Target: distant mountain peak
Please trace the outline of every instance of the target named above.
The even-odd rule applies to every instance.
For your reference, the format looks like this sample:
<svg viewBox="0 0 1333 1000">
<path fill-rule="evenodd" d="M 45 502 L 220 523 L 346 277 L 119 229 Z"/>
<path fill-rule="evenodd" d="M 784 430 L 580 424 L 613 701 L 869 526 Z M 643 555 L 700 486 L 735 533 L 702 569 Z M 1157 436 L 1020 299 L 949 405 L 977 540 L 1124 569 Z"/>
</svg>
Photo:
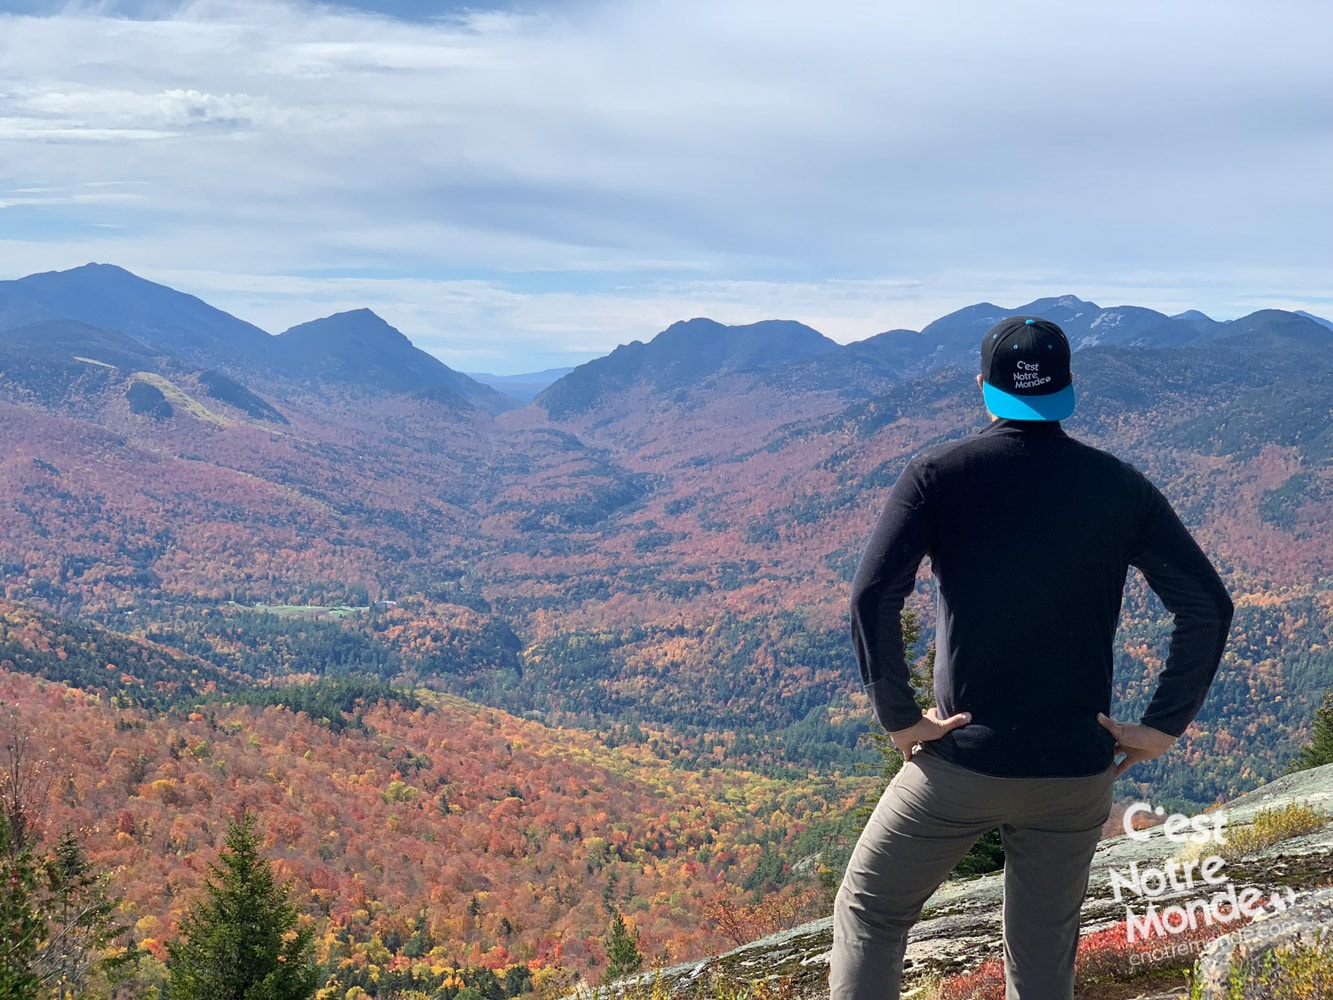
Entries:
<svg viewBox="0 0 1333 1000">
<path fill-rule="evenodd" d="M 54 284 L 66 285 L 73 282 L 93 282 L 95 287 L 104 288 L 119 287 L 153 290 L 202 302 L 197 298 L 141 276 L 119 265 L 101 262 L 90 262 L 73 268 L 33 273 L 17 280 L 20 284 L 38 288 L 49 287 Z"/>
<path fill-rule="evenodd" d="M 1332 330 L 1333 330 L 1333 321 L 1311 313 L 1304 310 L 1296 310 L 1294 314 L 1310 320 Z"/>
<path fill-rule="evenodd" d="M 368 307 L 341 312 L 292 327 L 276 338 L 275 345 L 286 370 L 295 375 L 390 391 L 426 393 L 426 398 L 441 400 L 460 400 L 494 413 L 515 405 L 518 401 L 451 368 L 438 359 L 413 345 L 410 339 Z"/>
<path fill-rule="evenodd" d="M 758 372 L 839 350 L 839 344 L 805 324 L 790 320 L 767 320 L 732 327 L 706 317 L 697 317 L 672 324 L 645 344 L 637 341 L 617 348 L 611 354 L 581 366 L 548 387 L 537 398 L 551 416 L 560 417 L 584 412 L 617 395 L 626 386 L 644 382 L 662 390 L 676 391 L 696 386 L 716 375 Z"/>
<path fill-rule="evenodd" d="M 332 314 L 328 318 L 334 318 L 348 316 L 354 316 L 359 318 L 375 320 L 387 326 L 390 324 L 368 307 L 361 307 L 351 310 L 347 310 Z"/>
<path fill-rule="evenodd" d="M 88 272 L 120 275 L 142 281 L 147 280 L 118 265 L 105 262 L 90 262 L 84 265 L 70 269 L 68 273 Z"/>
<path fill-rule="evenodd" d="M 114 264 L 91 262 L 69 270 L 44 272 L 0 283 L 0 334 L 41 323 L 57 325 L 31 329 L 29 335 L 57 329 L 61 341 L 97 342 L 99 350 L 119 352 L 119 357 L 135 353 L 132 346 L 109 339 L 113 331 L 146 346 L 150 353 L 178 357 L 206 369 L 223 371 L 242 380 L 256 372 L 308 381 L 332 381 L 395 393 L 448 389 L 448 400 L 462 399 L 493 414 L 514 406 L 517 400 L 454 371 L 434 357 L 416 348 L 405 335 L 367 307 L 352 309 L 296 326 L 277 338 L 189 294 L 152 282 Z M 71 330 L 68 320 L 97 328 L 94 332 Z"/>
<path fill-rule="evenodd" d="M 707 317 L 693 317 L 689 319 L 676 321 L 668 326 L 662 333 L 668 332 L 682 328 L 710 329 L 724 329 L 726 325 Z"/>
<path fill-rule="evenodd" d="M 89 262 L 82 265 L 62 270 L 52 270 L 33 273 L 17 280 L 33 282 L 58 276 L 69 277 L 91 276 L 118 277 L 149 284 L 154 283 L 118 265 L 100 262 Z"/>
<path fill-rule="evenodd" d="M 1041 298 L 1018 308 L 1012 314 L 1046 315 L 1057 323 L 1062 322 L 1062 318 L 1070 318 L 1101 310 L 1100 306 L 1093 302 L 1081 299 L 1074 295 L 1067 294 L 1056 297 Z"/>
<path fill-rule="evenodd" d="M 705 317 L 698 317 L 674 323 L 654 337 L 649 345 L 661 347 L 689 337 L 706 349 L 720 349 L 729 357 L 738 353 L 748 353 L 757 348 L 769 347 L 785 361 L 789 355 L 815 353 L 837 347 L 836 343 L 812 328 L 797 321 L 775 319 L 740 325 L 727 325 Z"/>
<path fill-rule="evenodd" d="M 212 366 L 244 366 L 263 357 L 271 339 L 266 332 L 202 301 L 197 297 L 146 279 L 114 264 L 92 262 L 72 269 L 37 273 L 2 284 L 53 317 L 64 318 L 127 334 L 145 345 Z"/>
<path fill-rule="evenodd" d="M 293 326 L 279 337 L 295 336 L 299 338 L 309 336 L 368 335 L 375 338 L 390 337 L 410 343 L 407 337 L 371 309 L 363 307 L 333 314 Z"/>
</svg>

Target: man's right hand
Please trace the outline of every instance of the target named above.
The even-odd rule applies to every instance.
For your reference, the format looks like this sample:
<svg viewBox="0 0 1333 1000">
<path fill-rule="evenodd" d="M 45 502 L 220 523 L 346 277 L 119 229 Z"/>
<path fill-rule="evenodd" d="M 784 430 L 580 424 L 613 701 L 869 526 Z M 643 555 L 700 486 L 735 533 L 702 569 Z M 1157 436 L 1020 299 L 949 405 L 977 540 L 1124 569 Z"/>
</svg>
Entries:
<svg viewBox="0 0 1333 1000">
<path fill-rule="evenodd" d="M 916 724 L 910 727 L 888 733 L 894 745 L 903 753 L 905 761 L 910 761 L 914 754 L 914 749 L 917 744 L 937 740 L 952 730 L 971 722 L 971 713 L 960 713 L 946 719 L 940 719 L 936 707 L 931 707 Z"/>
<path fill-rule="evenodd" d="M 1176 737 L 1139 723 L 1124 723 L 1114 720 L 1102 713 L 1098 713 L 1098 722 L 1116 738 L 1115 754 L 1125 753 L 1124 757 L 1117 765 L 1115 776 L 1119 776 L 1135 764 L 1161 756 L 1174 744 Z"/>
</svg>

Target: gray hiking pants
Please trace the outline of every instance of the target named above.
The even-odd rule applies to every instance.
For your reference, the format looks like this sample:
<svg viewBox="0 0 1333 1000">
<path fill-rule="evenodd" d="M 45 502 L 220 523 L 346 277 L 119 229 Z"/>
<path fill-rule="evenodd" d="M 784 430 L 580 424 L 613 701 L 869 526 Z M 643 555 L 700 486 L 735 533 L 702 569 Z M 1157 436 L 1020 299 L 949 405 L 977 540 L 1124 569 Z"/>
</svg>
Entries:
<svg viewBox="0 0 1333 1000">
<path fill-rule="evenodd" d="M 853 852 L 836 899 L 830 969 L 831 1000 L 898 1000 L 907 934 L 926 901 L 981 834 L 999 827 L 1005 851 L 1003 926 L 1007 1000 L 1072 1000 L 1074 960 L 1078 942 L 1080 907 L 1086 892 L 1091 859 L 1110 809 L 1115 767 L 1089 777 L 1017 778 L 994 777 L 954 765 L 929 752 L 919 752 L 896 774 L 871 816 Z"/>
</svg>

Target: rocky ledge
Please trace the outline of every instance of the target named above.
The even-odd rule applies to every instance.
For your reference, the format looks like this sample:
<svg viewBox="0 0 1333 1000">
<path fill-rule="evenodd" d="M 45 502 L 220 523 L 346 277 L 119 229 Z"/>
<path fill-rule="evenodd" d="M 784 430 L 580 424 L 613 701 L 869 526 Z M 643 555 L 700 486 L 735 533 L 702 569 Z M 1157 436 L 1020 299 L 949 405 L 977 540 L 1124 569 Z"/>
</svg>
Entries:
<svg viewBox="0 0 1333 1000">
<path fill-rule="evenodd" d="M 1168 841 L 1165 827 L 1104 840 L 1096 850 L 1083 912 L 1084 933 L 1093 933 L 1125 922 L 1128 908 L 1136 921 L 1149 919 L 1149 903 L 1158 915 L 1174 906 L 1186 911 L 1191 901 L 1204 900 L 1229 883 L 1271 914 L 1292 915 L 1313 906 L 1315 923 L 1333 918 L 1333 890 L 1316 892 L 1317 887 L 1333 881 L 1333 829 L 1332 825 L 1235 858 L 1210 874 L 1220 885 L 1202 883 L 1197 865 L 1186 873 L 1182 861 L 1170 866 L 1171 859 L 1206 856 L 1209 844 Z M 931 898 L 909 938 L 904 981 L 904 995 L 936 975 L 972 971 L 984 961 L 1001 957 L 1002 873 L 945 883 Z M 779 977 L 791 983 L 786 994 L 794 1000 L 828 1000 L 827 966 L 831 940 L 831 919 L 824 918 L 700 961 L 665 968 L 622 984 L 658 980 L 670 997 L 687 997 L 704 981 L 740 985 Z M 1280 778 L 1205 815 L 1204 828 L 1225 815 L 1227 831 L 1234 833 L 1252 824 L 1256 813 L 1300 802 L 1333 817 L 1333 764 Z M 1209 950 L 1203 964 L 1207 969 L 1222 969 L 1232 957 L 1225 941 Z M 1306 926 L 1286 919 L 1271 922 L 1271 926 Z M 1273 936 L 1261 939 L 1272 942 L 1289 940 Z M 1200 836 L 1191 827 L 1182 836 Z M 1255 937 L 1247 947 L 1259 947 Z"/>
</svg>

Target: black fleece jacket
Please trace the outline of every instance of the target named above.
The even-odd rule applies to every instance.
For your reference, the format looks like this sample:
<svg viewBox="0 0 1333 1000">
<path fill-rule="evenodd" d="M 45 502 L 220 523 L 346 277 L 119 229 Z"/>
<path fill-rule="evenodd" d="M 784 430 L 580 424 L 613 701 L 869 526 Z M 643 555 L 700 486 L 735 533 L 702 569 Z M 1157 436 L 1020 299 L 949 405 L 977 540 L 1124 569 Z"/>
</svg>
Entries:
<svg viewBox="0 0 1333 1000">
<path fill-rule="evenodd" d="M 939 588 L 934 697 L 942 717 L 970 711 L 972 722 L 929 744 L 929 750 L 964 767 L 999 776 L 1034 777 L 1100 774 L 1112 761 L 1114 740 L 1095 718 L 1111 709 L 1114 639 L 1128 566 L 1137 566 L 1175 620 L 1167 657 L 1142 723 L 1178 737 L 1198 712 L 1220 661 L 1234 608 L 1217 573 L 1162 495 L 1141 473 L 1114 457 L 1068 436 L 1058 423 L 997 420 L 973 437 L 927 450 L 913 458 L 892 489 L 853 581 L 851 609 L 853 641 L 864 684 L 879 722 L 890 731 L 907 728 L 920 718 L 905 660 L 899 615 L 923 558 L 928 556 Z"/>
</svg>

